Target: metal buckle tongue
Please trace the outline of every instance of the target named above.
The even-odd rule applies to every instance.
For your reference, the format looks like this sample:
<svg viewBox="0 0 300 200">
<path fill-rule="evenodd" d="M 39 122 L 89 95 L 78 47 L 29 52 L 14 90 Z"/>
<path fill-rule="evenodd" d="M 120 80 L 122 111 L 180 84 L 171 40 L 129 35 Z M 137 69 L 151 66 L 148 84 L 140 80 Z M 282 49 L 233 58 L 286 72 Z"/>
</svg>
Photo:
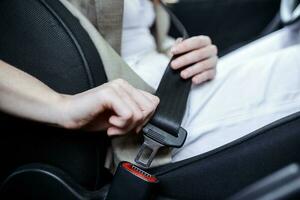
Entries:
<svg viewBox="0 0 300 200">
<path fill-rule="evenodd" d="M 187 131 L 181 127 L 180 128 L 177 137 L 149 123 L 143 128 L 144 142 L 139 151 L 135 159 L 135 162 L 140 166 L 144 168 L 149 168 L 153 160 L 159 149 L 160 148 L 164 146 L 169 147 L 173 147 L 178 148 L 182 147 L 186 139 L 187 135 Z"/>
</svg>

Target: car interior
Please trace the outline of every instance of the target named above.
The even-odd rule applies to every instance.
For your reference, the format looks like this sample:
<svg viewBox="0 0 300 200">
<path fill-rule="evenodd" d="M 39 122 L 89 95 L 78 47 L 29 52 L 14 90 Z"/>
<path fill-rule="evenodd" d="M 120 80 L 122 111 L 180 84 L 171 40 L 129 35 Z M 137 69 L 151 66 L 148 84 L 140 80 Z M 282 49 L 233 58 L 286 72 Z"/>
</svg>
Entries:
<svg viewBox="0 0 300 200">
<path fill-rule="evenodd" d="M 119 199 L 228 199 L 236 200 L 247 199 L 300 199 L 300 169 L 298 164 L 300 160 L 300 113 L 296 113 L 272 123 L 237 140 L 211 151 L 186 160 L 144 170 L 126 162 L 121 163 L 114 174 L 104 167 L 105 157 L 111 140 L 103 133 L 96 134 L 80 130 L 67 130 L 19 118 L 0 112 L 0 159 L 0 199 L 62 199 L 66 200 Z M 102 61 L 91 39 L 74 16 L 56 0 L 0 0 L 0 59 L 5 61 L 34 76 L 58 92 L 69 94 L 79 93 L 107 82 Z M 250 42 L 273 32 L 284 26 L 279 16 L 280 0 L 168 0 L 166 5 L 178 18 L 185 27 L 190 35 L 209 35 L 218 47 L 221 57 Z M 172 25 L 169 34 L 174 37 L 181 36 L 176 26 Z M 88 72 L 93 76 L 87 76 Z"/>
</svg>

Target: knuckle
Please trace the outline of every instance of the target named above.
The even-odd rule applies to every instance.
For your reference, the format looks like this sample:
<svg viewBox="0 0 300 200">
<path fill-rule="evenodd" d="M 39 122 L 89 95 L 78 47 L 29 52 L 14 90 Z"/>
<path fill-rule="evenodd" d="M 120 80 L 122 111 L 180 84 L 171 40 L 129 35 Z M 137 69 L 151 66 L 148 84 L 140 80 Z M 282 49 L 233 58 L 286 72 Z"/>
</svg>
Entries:
<svg viewBox="0 0 300 200">
<path fill-rule="evenodd" d="M 127 83 L 128 82 L 123 79 L 119 78 L 120 79 L 116 79 L 115 82 L 117 85 L 126 85 Z"/>
<path fill-rule="evenodd" d="M 119 78 L 117 80 L 116 78 L 113 82 L 115 83 L 119 83 L 123 80 Z"/>
<path fill-rule="evenodd" d="M 201 41 L 205 39 L 205 36 L 204 35 L 201 35 L 193 37 L 195 39 L 199 41 Z"/>
<path fill-rule="evenodd" d="M 144 118 L 144 114 L 143 116 L 142 112 L 136 112 L 135 115 L 135 119 L 133 119 L 137 122 L 141 122 Z"/>
<path fill-rule="evenodd" d="M 155 95 L 155 100 L 157 103 L 158 105 L 160 101 L 160 98 L 156 96 Z"/>
<path fill-rule="evenodd" d="M 117 91 L 120 87 L 120 84 L 117 83 L 119 82 L 113 82 L 111 86 L 111 89 L 117 89 Z"/>
<path fill-rule="evenodd" d="M 149 115 L 153 112 L 154 112 L 157 106 L 158 105 L 153 104 L 150 108 L 148 114 Z"/>
<path fill-rule="evenodd" d="M 194 38 L 195 42 L 197 45 L 198 46 L 202 46 L 204 40 L 204 36 L 200 35 L 201 36 L 195 36 Z"/>
<path fill-rule="evenodd" d="M 117 80 L 113 80 L 110 85 L 113 89 L 114 88 L 118 86 L 119 86 L 120 79 L 115 79 Z"/>
<path fill-rule="evenodd" d="M 200 49 L 196 50 L 195 54 L 196 53 L 197 60 L 198 59 L 199 60 L 203 59 L 204 55 L 204 49 Z"/>
<path fill-rule="evenodd" d="M 180 48 L 185 49 L 189 48 L 189 44 L 188 46 L 187 42 L 182 42 L 184 43 L 180 43 L 179 46 Z"/>
<path fill-rule="evenodd" d="M 212 42 L 210 37 L 205 35 L 202 35 L 200 36 L 202 41 L 204 41 L 208 44 L 211 44 Z"/>
<path fill-rule="evenodd" d="M 151 108 L 151 111 L 155 110 L 158 105 L 160 101 L 160 99 L 156 96 L 154 96 L 153 100 L 154 102 Z"/>
<path fill-rule="evenodd" d="M 158 104 L 157 100 L 154 100 L 152 103 L 147 106 L 144 110 L 145 117 L 149 116 L 152 112 L 154 112 Z"/>
<path fill-rule="evenodd" d="M 113 89 L 111 85 L 106 85 L 108 86 L 103 87 L 101 93 L 100 94 L 102 98 L 104 98 L 108 96 L 114 96 L 114 94 L 115 94 Z"/>
<path fill-rule="evenodd" d="M 206 39 L 209 44 L 212 44 L 212 41 L 210 37 L 206 36 Z"/>
<path fill-rule="evenodd" d="M 134 112 L 130 111 L 124 115 L 124 119 L 127 121 L 133 118 L 133 113 Z"/>
<path fill-rule="evenodd" d="M 144 117 L 147 117 L 152 111 L 152 106 L 148 106 L 148 107 L 144 109 Z"/>
</svg>

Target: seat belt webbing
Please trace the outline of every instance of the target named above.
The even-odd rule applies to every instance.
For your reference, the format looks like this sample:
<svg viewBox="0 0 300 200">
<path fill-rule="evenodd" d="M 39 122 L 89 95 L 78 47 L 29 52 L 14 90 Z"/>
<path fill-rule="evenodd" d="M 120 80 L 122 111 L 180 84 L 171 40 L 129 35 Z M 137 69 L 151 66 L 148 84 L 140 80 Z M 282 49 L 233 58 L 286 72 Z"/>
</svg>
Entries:
<svg viewBox="0 0 300 200">
<path fill-rule="evenodd" d="M 184 143 L 188 133 L 181 126 L 182 121 L 185 113 L 186 105 L 191 86 L 191 80 L 183 80 L 180 75 L 180 70 L 173 70 L 170 66 L 171 62 L 179 56 L 173 56 L 163 76 L 159 86 L 155 94 L 160 98 L 160 103 L 153 117 L 147 125 L 143 129 L 144 142 L 139 151 L 135 159 L 135 162 L 142 167 L 149 168 L 158 150 L 163 146 L 180 148 Z M 188 34 L 185 28 L 179 20 L 166 5 L 160 2 L 163 7 L 168 13 L 170 16 L 171 20 L 175 26 L 182 35 L 184 40 L 188 38 Z"/>
<path fill-rule="evenodd" d="M 171 60 L 162 78 L 159 86 L 155 94 L 160 98 L 160 103 L 155 114 L 152 119 L 150 123 L 161 128 L 170 134 L 178 137 L 178 132 L 185 112 L 187 99 L 188 97 L 191 85 L 191 80 L 185 80 L 180 77 L 180 70 L 173 70 L 170 66 L 171 62 L 178 56 L 174 56 Z M 174 25 L 178 30 L 184 39 L 188 39 L 188 34 L 185 28 L 179 20 L 173 13 L 165 4 L 161 2 L 161 4 L 170 16 L 171 20 Z"/>
</svg>

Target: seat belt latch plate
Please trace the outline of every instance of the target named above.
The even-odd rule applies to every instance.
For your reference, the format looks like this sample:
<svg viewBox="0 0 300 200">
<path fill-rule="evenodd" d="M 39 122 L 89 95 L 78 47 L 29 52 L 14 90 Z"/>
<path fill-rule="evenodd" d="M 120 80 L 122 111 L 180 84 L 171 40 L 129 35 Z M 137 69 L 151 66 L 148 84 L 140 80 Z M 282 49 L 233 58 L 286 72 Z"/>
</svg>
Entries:
<svg viewBox="0 0 300 200">
<path fill-rule="evenodd" d="M 135 162 L 139 165 L 144 168 L 149 168 L 155 156 L 160 148 L 165 146 L 166 147 L 173 147 L 178 148 L 182 147 L 186 139 L 187 135 L 187 131 L 181 127 L 179 129 L 178 135 L 177 137 L 153 125 L 149 123 L 143 128 L 144 142 L 139 151 L 135 159 Z"/>
</svg>

